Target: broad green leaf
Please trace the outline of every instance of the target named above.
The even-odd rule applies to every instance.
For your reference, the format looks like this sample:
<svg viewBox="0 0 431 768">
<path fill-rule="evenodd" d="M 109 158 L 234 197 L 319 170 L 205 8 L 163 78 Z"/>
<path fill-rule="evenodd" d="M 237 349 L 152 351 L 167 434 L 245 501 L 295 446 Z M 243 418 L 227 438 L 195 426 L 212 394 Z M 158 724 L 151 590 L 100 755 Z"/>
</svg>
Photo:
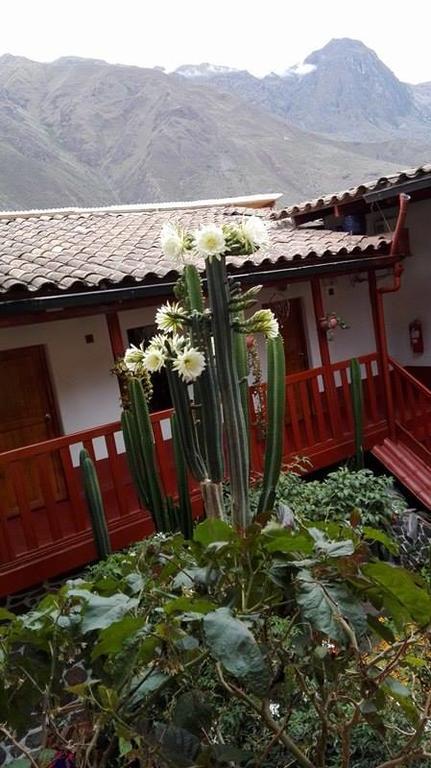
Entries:
<svg viewBox="0 0 431 768">
<path fill-rule="evenodd" d="M 297 599 L 304 619 L 310 622 L 313 628 L 321 632 L 342 645 L 349 644 L 349 638 L 340 620 L 340 616 L 348 623 L 358 638 L 365 634 L 367 630 L 366 616 L 362 605 L 356 601 L 353 595 L 342 584 L 336 585 L 318 580 L 313 577 L 310 571 L 302 570 L 296 579 Z"/>
<path fill-rule="evenodd" d="M 140 703 L 144 699 L 156 692 L 166 685 L 170 679 L 168 675 L 155 669 L 149 670 L 151 671 L 146 670 L 138 677 L 133 678 L 130 685 L 130 694 L 128 698 L 128 705 L 133 707 Z"/>
<path fill-rule="evenodd" d="M 355 549 L 352 539 L 347 539 L 339 541 L 329 541 L 319 528 L 310 527 L 308 530 L 315 543 L 315 551 L 320 554 L 329 557 L 337 558 L 351 555 L 354 553 Z"/>
<path fill-rule="evenodd" d="M 224 542 L 232 540 L 235 536 L 235 532 L 229 524 L 219 519 L 209 518 L 198 525 L 195 529 L 193 539 L 198 542 L 206 546 L 216 542 Z"/>
<path fill-rule="evenodd" d="M 253 760 L 254 756 L 252 752 L 243 750 L 233 745 L 225 744 L 215 744 L 211 746 L 211 752 L 214 756 L 217 764 L 221 763 L 224 765 L 232 765 L 239 766 L 244 764 L 248 764 Z"/>
<path fill-rule="evenodd" d="M 395 637 L 392 631 L 388 625 L 384 621 L 380 621 L 377 617 L 368 615 L 367 622 L 370 628 L 380 637 L 387 643 L 391 643 L 395 642 Z"/>
<path fill-rule="evenodd" d="M 8 767 L 9 768 L 31 768 L 31 763 L 29 759 L 27 758 L 22 757 L 12 760 L 13 761 L 7 763 Z"/>
<path fill-rule="evenodd" d="M 363 527 L 363 535 L 365 539 L 382 543 L 389 552 L 394 555 L 398 554 L 399 548 L 397 542 L 381 530 L 367 526 Z"/>
<path fill-rule="evenodd" d="M 108 597 L 102 597 L 86 590 L 75 589 L 68 592 L 72 596 L 81 598 L 85 604 L 81 626 L 83 634 L 99 629 L 104 629 L 120 619 L 132 610 L 137 607 L 139 601 L 135 598 L 131 598 L 123 593 L 116 593 Z"/>
<path fill-rule="evenodd" d="M 205 586 L 215 581 L 217 577 L 216 571 L 210 567 L 199 567 L 193 566 L 184 569 L 177 573 L 172 583 L 172 590 L 178 590 L 184 588 L 182 587 L 189 588 L 196 585 Z"/>
<path fill-rule="evenodd" d="M 273 552 L 296 553 L 306 555 L 311 555 L 314 548 L 314 543 L 312 538 L 307 532 L 297 533 L 284 529 L 265 531 L 265 537 L 269 540 L 265 543 L 265 547 L 268 552 Z"/>
<path fill-rule="evenodd" d="M 429 667 L 428 663 L 425 659 L 412 655 L 407 655 L 404 660 L 407 665 L 415 669 L 425 669 Z"/>
<path fill-rule="evenodd" d="M 207 695 L 198 690 L 190 690 L 180 695 L 177 699 L 172 717 L 173 724 L 181 728 L 183 728 L 198 736 L 202 733 L 202 729 L 209 730 L 212 723 L 213 715 L 212 708 L 207 700 Z"/>
<path fill-rule="evenodd" d="M 395 678 L 387 677 L 382 685 L 382 689 L 398 703 L 403 710 L 408 720 L 416 725 L 419 719 L 419 714 L 413 701 L 411 691 L 398 680 Z"/>
<path fill-rule="evenodd" d="M 133 750 L 133 746 L 131 742 L 131 741 L 120 736 L 118 742 L 119 748 L 119 752 L 121 756 L 126 755 Z"/>
<path fill-rule="evenodd" d="M 155 723 L 156 738 L 161 746 L 161 753 L 166 757 L 169 762 L 179 768 L 186 768 L 195 764 L 199 753 L 201 749 L 201 744 L 200 739 L 185 729 L 172 725 L 166 725 L 162 723 Z"/>
<path fill-rule="evenodd" d="M 45 748 L 40 750 L 37 754 L 37 763 L 40 768 L 45 768 L 51 764 L 56 755 L 56 751 L 52 749 Z"/>
<path fill-rule="evenodd" d="M 100 632 L 98 641 L 92 652 L 92 658 L 95 659 L 101 655 L 113 655 L 123 650 L 126 643 L 136 632 L 144 627 L 147 622 L 145 618 L 126 615 L 123 618 L 107 627 Z"/>
<path fill-rule="evenodd" d="M 383 588 L 383 599 L 387 608 L 396 601 L 408 611 L 410 617 L 422 627 L 431 621 L 431 596 L 426 590 L 415 583 L 414 576 L 406 569 L 383 562 L 375 562 L 362 566 L 362 572 L 374 583 Z M 389 596 L 392 600 L 388 601 L 385 596 Z"/>
<path fill-rule="evenodd" d="M 261 696 L 267 691 L 270 681 L 270 668 L 252 633 L 244 623 L 233 616 L 229 608 L 223 607 L 205 616 L 203 623 L 206 642 L 212 655 L 217 659 L 230 674 L 247 684 L 254 693 Z"/>
<path fill-rule="evenodd" d="M 163 607 L 164 612 L 168 615 L 176 613 L 183 613 L 185 612 L 190 613 L 205 614 L 214 610 L 216 606 L 213 602 L 204 598 L 191 598 L 184 596 L 182 596 L 167 602 Z"/>
</svg>

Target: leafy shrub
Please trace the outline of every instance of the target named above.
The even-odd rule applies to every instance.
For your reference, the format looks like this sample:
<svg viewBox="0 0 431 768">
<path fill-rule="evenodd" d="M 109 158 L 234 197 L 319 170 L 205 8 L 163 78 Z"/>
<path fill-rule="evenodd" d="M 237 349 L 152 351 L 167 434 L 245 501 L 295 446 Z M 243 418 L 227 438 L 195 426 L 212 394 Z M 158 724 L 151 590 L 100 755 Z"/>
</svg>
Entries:
<svg viewBox="0 0 431 768">
<path fill-rule="evenodd" d="M 56 593 L 46 596 L 33 612 L 15 617 L 3 610 L 0 614 L 0 720 L 2 733 L 24 734 L 31 714 L 43 725 L 44 747 L 74 750 L 77 768 L 129 765 L 155 768 L 232 765 L 253 768 L 284 765 L 326 768 L 376 768 L 391 756 L 400 765 L 427 765 L 425 755 L 431 748 L 429 733 L 424 729 L 429 715 L 427 656 L 430 651 L 426 628 L 431 620 L 431 597 L 418 576 L 374 558 L 365 542 L 375 536 L 371 528 L 359 535 L 351 526 L 329 523 L 304 523 L 294 531 L 261 520 L 241 536 L 221 520 L 207 520 L 196 528 L 193 541 L 158 534 L 147 541 L 96 566 L 82 579 L 70 581 Z M 369 728 L 371 764 L 362 747 L 365 727 Z M 70 672 L 78 668 L 85 671 L 85 680 L 72 682 Z"/>
<path fill-rule="evenodd" d="M 343 467 L 331 473 L 322 481 L 314 480 L 308 481 L 300 477 L 297 473 L 291 472 L 281 474 L 278 489 L 278 501 L 288 505 L 298 519 L 323 519 L 346 522 L 351 519 L 352 514 L 358 514 L 363 525 L 387 527 L 393 517 L 400 514 L 407 508 L 407 504 L 394 488 L 393 478 L 386 476 L 378 476 L 366 468 L 355 472 Z"/>
</svg>

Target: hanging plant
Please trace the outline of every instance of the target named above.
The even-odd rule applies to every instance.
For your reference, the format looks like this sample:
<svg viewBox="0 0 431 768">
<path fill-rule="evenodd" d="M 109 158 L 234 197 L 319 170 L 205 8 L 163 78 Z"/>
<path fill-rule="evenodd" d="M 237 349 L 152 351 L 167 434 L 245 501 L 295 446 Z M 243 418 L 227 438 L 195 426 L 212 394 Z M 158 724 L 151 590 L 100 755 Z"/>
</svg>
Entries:
<svg viewBox="0 0 431 768">
<path fill-rule="evenodd" d="M 334 337 L 333 333 L 336 328 L 347 329 L 351 326 L 339 315 L 334 312 L 331 313 L 328 313 L 319 320 L 319 327 L 327 333 L 328 340 L 332 341 Z"/>
</svg>

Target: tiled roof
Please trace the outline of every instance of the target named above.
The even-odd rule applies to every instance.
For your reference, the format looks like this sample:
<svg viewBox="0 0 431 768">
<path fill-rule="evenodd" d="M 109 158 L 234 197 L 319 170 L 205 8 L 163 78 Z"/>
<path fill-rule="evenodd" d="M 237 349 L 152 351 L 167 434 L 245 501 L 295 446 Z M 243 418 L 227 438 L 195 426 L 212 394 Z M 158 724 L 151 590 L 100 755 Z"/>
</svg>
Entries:
<svg viewBox="0 0 431 768">
<path fill-rule="evenodd" d="M 431 164 L 426 164 L 415 168 L 403 170 L 396 174 L 388 176 L 384 176 L 372 181 L 364 183 L 352 188 L 320 197 L 313 200 L 307 201 L 284 208 L 281 215 L 292 216 L 317 211 L 340 204 L 343 204 L 354 201 L 368 193 L 382 190 L 397 186 L 406 182 L 429 176 L 431 187 Z"/>
<path fill-rule="evenodd" d="M 221 223 L 231 221 L 233 217 L 254 214 L 268 219 L 271 241 L 270 247 L 251 256 L 230 258 L 230 269 L 245 271 L 266 265 L 270 269 L 277 261 L 281 264 L 308 259 L 347 259 L 353 256 L 388 252 L 391 235 L 366 237 L 325 230 L 293 229 L 290 220 L 276 221 L 271 219 L 271 208 L 253 211 L 248 208 L 212 207 L 196 209 L 156 210 L 134 212 L 76 212 L 72 213 L 44 212 L 39 215 L 0 217 L 0 292 L 6 300 L 29 292 L 41 294 L 100 289 L 176 279 L 176 265 L 164 257 L 159 244 L 160 231 L 164 222 L 175 220 L 188 229 L 210 221 Z"/>
</svg>

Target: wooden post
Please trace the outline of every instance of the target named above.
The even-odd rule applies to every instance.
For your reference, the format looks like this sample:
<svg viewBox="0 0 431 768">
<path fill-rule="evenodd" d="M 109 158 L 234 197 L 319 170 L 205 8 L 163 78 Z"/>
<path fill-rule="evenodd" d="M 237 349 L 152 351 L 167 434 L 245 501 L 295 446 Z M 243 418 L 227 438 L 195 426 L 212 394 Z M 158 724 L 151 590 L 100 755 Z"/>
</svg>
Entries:
<svg viewBox="0 0 431 768">
<path fill-rule="evenodd" d="M 331 363 L 329 345 L 326 330 L 322 329 L 320 325 L 320 320 L 325 316 L 320 280 L 317 276 L 311 277 L 311 284 L 313 301 L 319 345 L 325 390 L 327 395 L 328 410 L 335 438 L 343 433 L 338 406 L 338 394 L 334 379 Z"/>
<path fill-rule="evenodd" d="M 387 345 L 387 339 L 384 314 L 383 297 L 377 287 L 376 270 L 368 270 L 368 276 L 370 300 L 372 311 L 378 361 L 379 375 L 381 379 L 385 401 L 385 407 L 389 432 L 389 436 L 393 439 L 395 438 L 395 421 L 393 395 L 392 390 L 389 367 L 389 357 Z"/>
<path fill-rule="evenodd" d="M 107 323 L 113 357 L 115 362 L 120 357 L 124 355 L 124 347 L 122 335 L 118 315 L 114 310 L 113 312 L 107 312 L 105 315 Z"/>
</svg>

